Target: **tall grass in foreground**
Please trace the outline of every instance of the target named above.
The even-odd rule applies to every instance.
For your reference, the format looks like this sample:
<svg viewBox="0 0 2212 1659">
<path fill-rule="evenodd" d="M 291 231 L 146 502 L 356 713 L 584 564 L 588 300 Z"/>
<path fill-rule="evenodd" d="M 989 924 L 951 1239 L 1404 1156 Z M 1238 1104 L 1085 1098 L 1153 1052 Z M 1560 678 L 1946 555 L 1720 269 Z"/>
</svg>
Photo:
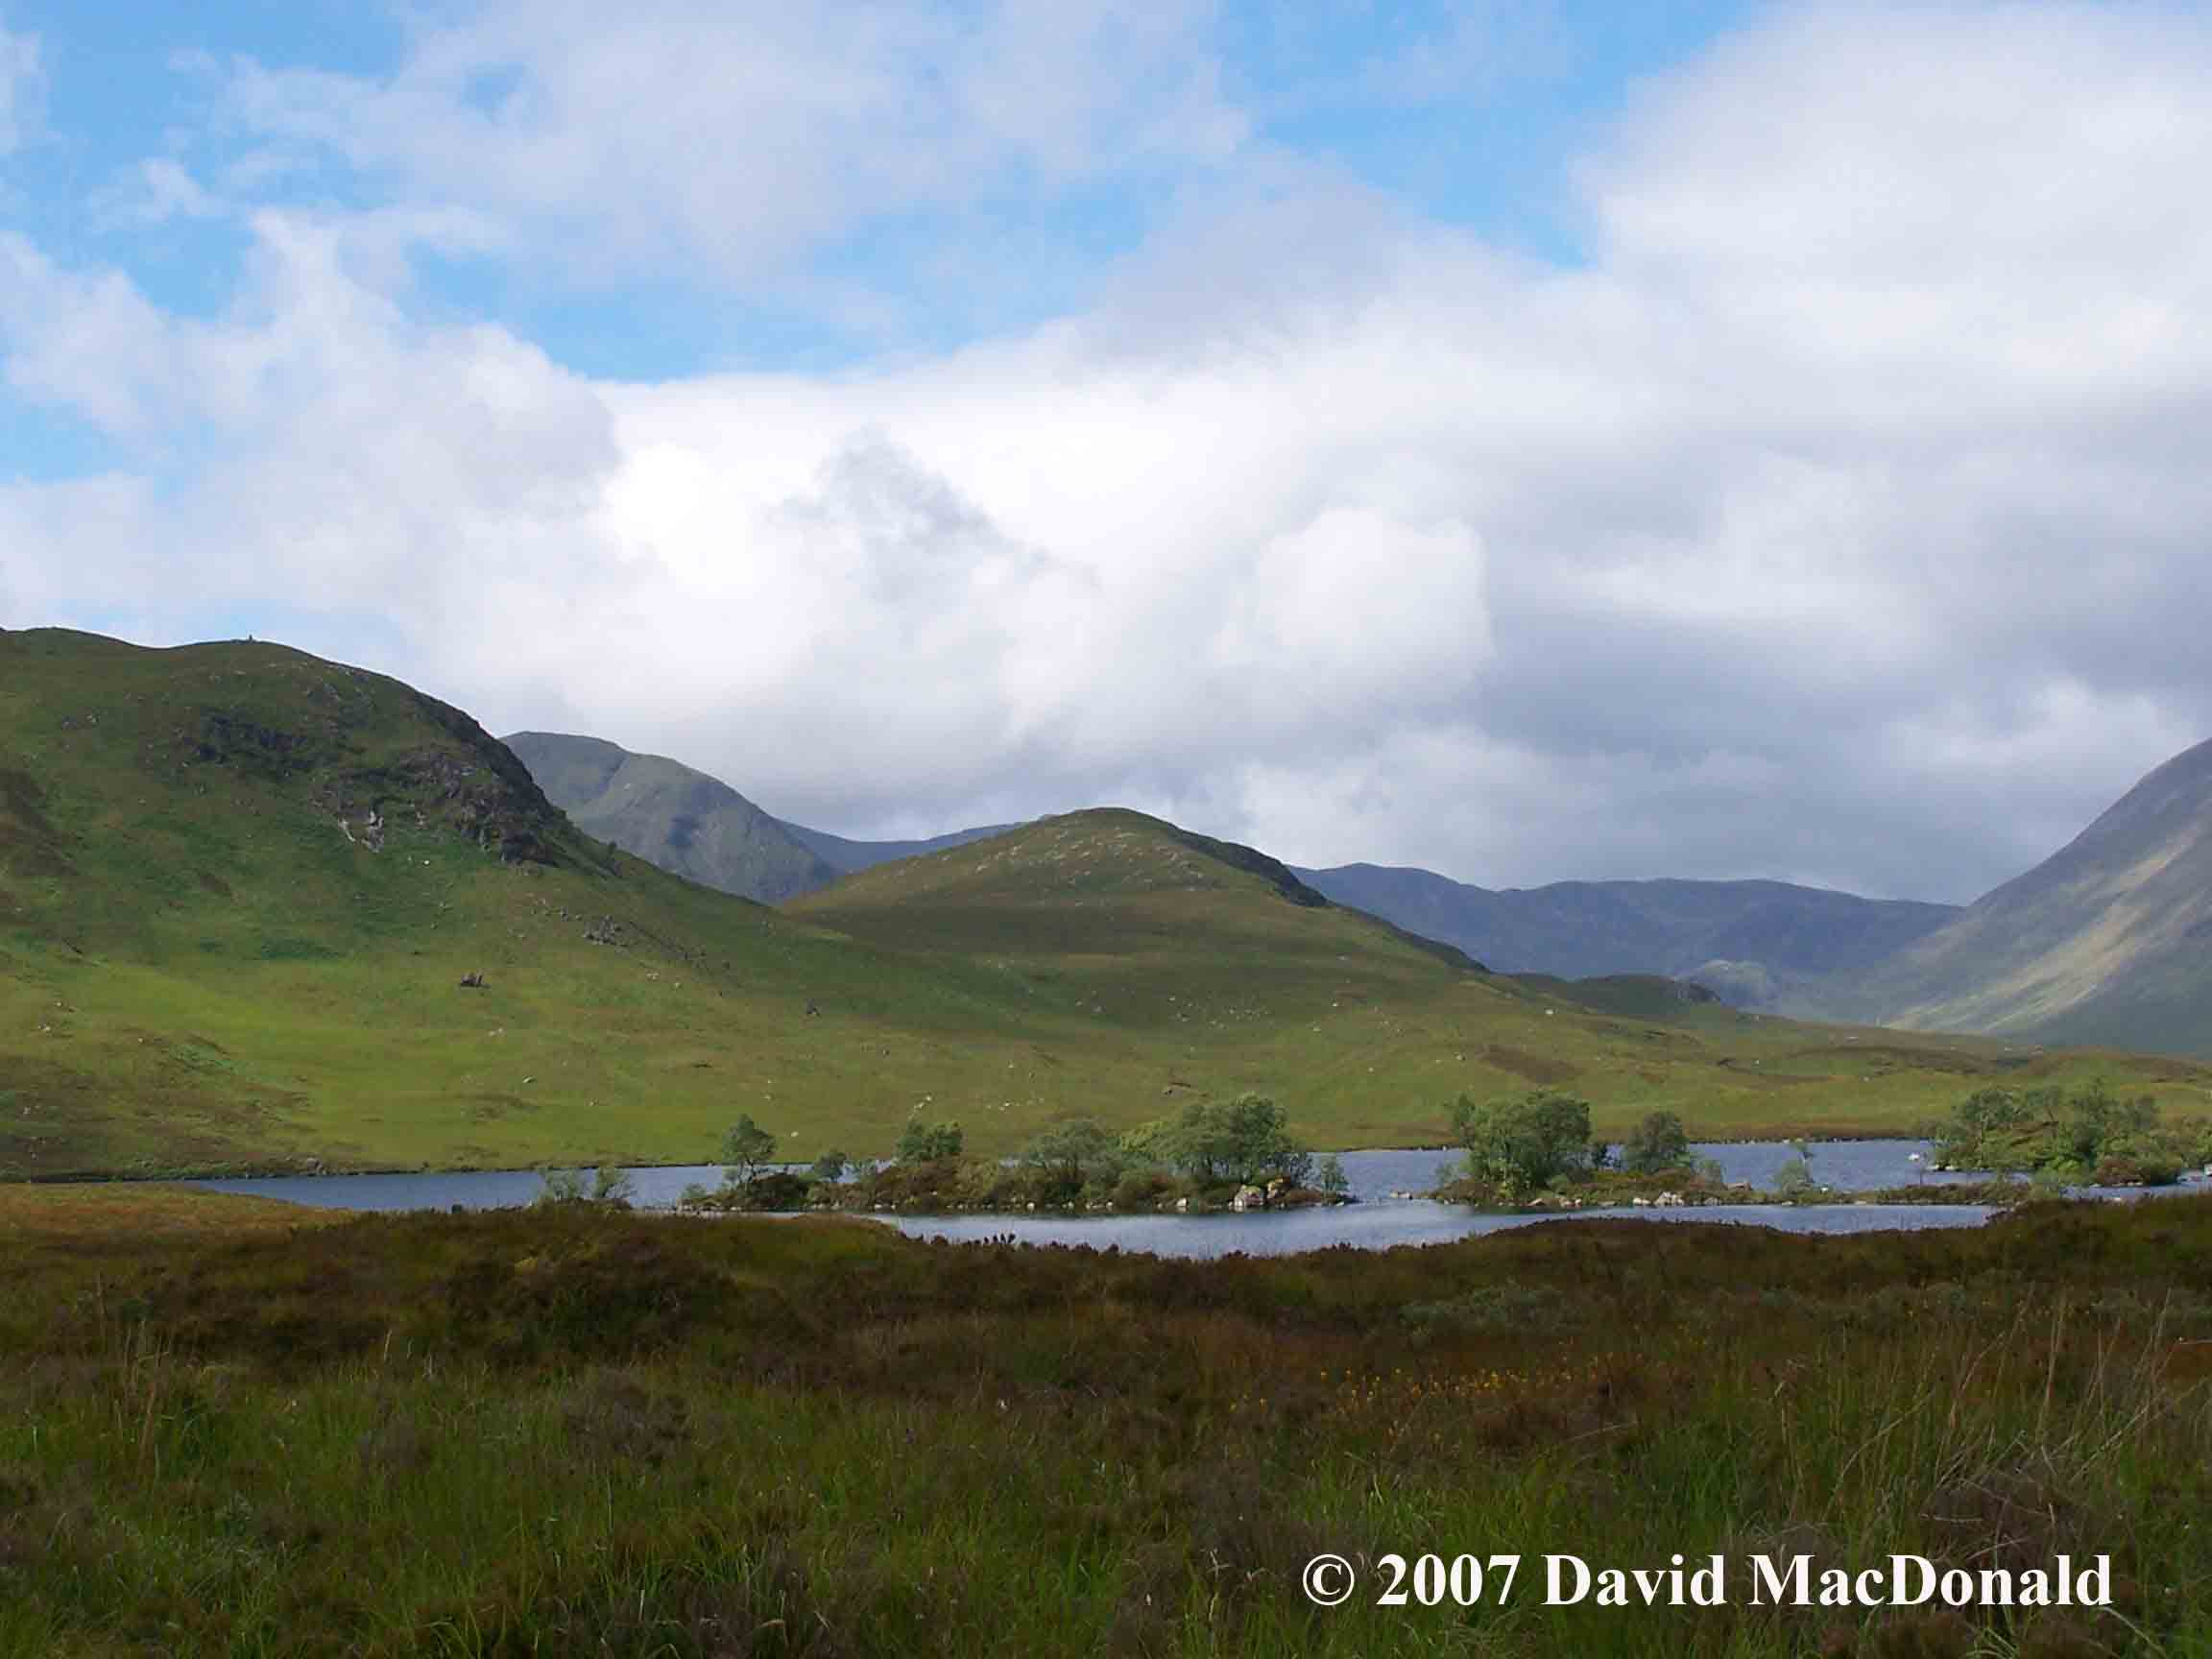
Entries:
<svg viewBox="0 0 2212 1659">
<path fill-rule="evenodd" d="M 2212 1204 L 2177 1199 L 2126 1214 L 2072 1208 L 1974 1233 L 1842 1239 L 1581 1222 L 1425 1251 L 1207 1263 L 909 1241 L 859 1223 L 717 1222 L 541 1214 L 376 1218 L 309 1230 L 51 1248 L 14 1237 L 0 1253 L 0 1654 L 2183 1654 L 2212 1651 Z M 2108 1613 L 1750 1608 L 1743 1557 L 1766 1551 L 1856 1568 L 1901 1551 L 1969 1568 L 2111 1554 L 2117 1603 Z M 1726 1553 L 1738 1604 L 1719 1609 L 1544 1607 L 1539 1556 L 1552 1551 L 1620 1567 Z M 1525 1556 L 1509 1605 L 1375 1608 L 1375 1557 L 1386 1552 Z M 1364 1593 L 1330 1611 L 1305 1600 L 1299 1571 L 1324 1550 L 1359 1563 Z"/>
</svg>

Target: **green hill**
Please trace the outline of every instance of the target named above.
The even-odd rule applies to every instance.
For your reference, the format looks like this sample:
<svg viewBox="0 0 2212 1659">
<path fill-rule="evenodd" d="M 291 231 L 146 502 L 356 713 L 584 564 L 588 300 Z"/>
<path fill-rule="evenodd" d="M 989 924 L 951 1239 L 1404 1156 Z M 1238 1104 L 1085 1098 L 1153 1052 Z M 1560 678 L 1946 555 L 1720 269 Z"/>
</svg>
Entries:
<svg viewBox="0 0 2212 1659">
<path fill-rule="evenodd" d="M 1558 1083 L 1586 1094 L 1616 1131 L 1649 1105 L 1670 1105 L 1708 1132 L 1899 1127 L 1957 1096 L 1962 1075 L 2098 1068 L 2201 1096 L 2196 1068 L 2006 1053 L 2000 1044 L 1803 1027 L 1635 992 L 1605 1013 L 1554 989 L 1481 974 L 1455 952 L 1328 902 L 1272 858 L 1127 812 L 1081 813 L 861 874 L 779 912 L 682 879 L 583 833 L 552 805 L 515 756 L 463 713 L 388 678 L 262 642 L 147 650 L 82 633 L 0 631 L 0 1173 L 43 1174 L 321 1162 L 336 1167 L 704 1160 L 740 1111 L 789 1136 L 787 1154 L 886 1151 L 911 1107 L 963 1119 L 977 1151 L 1010 1151 L 1046 1120 L 1072 1112 L 1130 1124 L 1197 1096 L 1262 1088 L 1286 1102 L 1300 1131 L 1325 1146 L 1434 1142 L 1451 1095 Z"/>
<path fill-rule="evenodd" d="M 2212 741 L 2192 748 L 2153 770 L 2064 848 L 2033 869 L 1992 891 L 1949 924 L 1850 983 L 1851 1004 L 1872 1017 L 1911 1027 L 1993 1031 L 2051 1042 L 2116 1044 L 2212 1057 L 2212 960 L 2204 948 L 2212 932 Z"/>
<path fill-rule="evenodd" d="M 609 742 L 589 736 L 522 732 L 503 739 L 550 800 L 582 830 L 675 874 L 731 893 L 770 902 L 827 886 L 841 870 L 802 843 L 783 826 L 726 783 L 666 757 L 633 753 Z"/>
</svg>

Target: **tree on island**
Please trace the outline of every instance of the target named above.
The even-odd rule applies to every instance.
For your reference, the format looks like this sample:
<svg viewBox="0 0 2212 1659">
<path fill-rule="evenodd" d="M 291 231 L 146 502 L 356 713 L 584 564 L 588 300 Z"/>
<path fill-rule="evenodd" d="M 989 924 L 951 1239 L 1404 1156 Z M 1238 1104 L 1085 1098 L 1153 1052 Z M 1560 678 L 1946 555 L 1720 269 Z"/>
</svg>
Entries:
<svg viewBox="0 0 2212 1659">
<path fill-rule="evenodd" d="M 964 1149 L 964 1133 L 958 1121 L 926 1122 L 917 1111 L 909 1118 L 897 1144 L 895 1155 L 898 1164 L 915 1164 L 947 1161 L 960 1157 Z"/>
<path fill-rule="evenodd" d="M 630 1209 L 636 1192 L 629 1174 L 612 1166 L 601 1166 L 587 1179 L 584 1169 L 541 1168 L 541 1189 L 532 1201 L 537 1208 L 586 1206 L 621 1210 Z"/>
<path fill-rule="evenodd" d="M 1468 1175 L 1510 1190 L 1543 1187 L 1555 1181 L 1587 1177 L 1593 1166 L 1589 1102 L 1554 1090 L 1537 1088 L 1523 1094 L 1479 1101 L 1464 1092 L 1452 1103 L 1451 1121 L 1454 1140 L 1466 1149 Z"/>
<path fill-rule="evenodd" d="M 1679 1116 L 1670 1111 L 1655 1111 L 1647 1115 L 1630 1133 L 1622 1147 L 1621 1166 L 1628 1174 L 1649 1175 L 1691 1166 L 1690 1142 Z"/>
<path fill-rule="evenodd" d="M 1070 1118 L 1051 1125 L 1037 1135 L 1020 1154 L 1022 1163 L 1037 1170 L 1058 1188 L 1071 1191 L 1081 1188 L 1088 1182 L 1111 1182 L 1119 1176 L 1130 1159 L 1114 1138 L 1092 1118 Z"/>
<path fill-rule="evenodd" d="M 1810 1161 L 1811 1150 L 1802 1139 L 1791 1140 L 1788 1144 L 1793 1155 L 1779 1166 L 1774 1177 L 1775 1190 L 1785 1196 L 1794 1196 L 1811 1190 L 1815 1184 Z"/>
<path fill-rule="evenodd" d="M 1320 1190 L 1333 1196 L 1340 1196 L 1348 1192 L 1350 1183 L 1338 1155 L 1330 1152 L 1320 1160 L 1314 1177 L 1314 1184 Z"/>
<path fill-rule="evenodd" d="M 777 1137 L 757 1124 L 750 1115 L 741 1115 L 725 1135 L 722 1149 L 726 1184 L 738 1185 L 749 1183 L 774 1160 Z"/>
<path fill-rule="evenodd" d="M 1248 1092 L 1228 1102 L 1194 1102 L 1187 1108 L 1169 1131 L 1158 1138 L 1168 1163 L 1202 1185 L 1223 1183 L 1254 1184 L 1277 1175 L 1294 1185 L 1304 1185 L 1312 1172 L 1312 1155 L 1288 1134 L 1286 1111 L 1268 1096 Z"/>
</svg>

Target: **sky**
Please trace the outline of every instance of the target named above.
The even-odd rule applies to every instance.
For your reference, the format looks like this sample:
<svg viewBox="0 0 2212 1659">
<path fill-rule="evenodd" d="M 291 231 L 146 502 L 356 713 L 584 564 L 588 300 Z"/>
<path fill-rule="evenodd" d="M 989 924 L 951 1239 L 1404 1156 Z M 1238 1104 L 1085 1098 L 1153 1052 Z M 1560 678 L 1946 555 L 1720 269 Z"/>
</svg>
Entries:
<svg viewBox="0 0 2212 1659">
<path fill-rule="evenodd" d="M 1492 887 L 1616 877 L 1783 878 L 1879 896 L 1966 902 L 2050 854 L 2154 764 L 2212 733 L 2212 16 L 2177 4 L 1307 4 L 459 0 L 0 0 L 0 627 L 74 626 L 156 645 L 252 634 L 401 677 L 505 731 L 579 731 L 687 761 L 785 817 L 851 834 L 907 835 L 1103 804 L 1133 805 L 1304 864 L 1412 863 Z"/>
</svg>

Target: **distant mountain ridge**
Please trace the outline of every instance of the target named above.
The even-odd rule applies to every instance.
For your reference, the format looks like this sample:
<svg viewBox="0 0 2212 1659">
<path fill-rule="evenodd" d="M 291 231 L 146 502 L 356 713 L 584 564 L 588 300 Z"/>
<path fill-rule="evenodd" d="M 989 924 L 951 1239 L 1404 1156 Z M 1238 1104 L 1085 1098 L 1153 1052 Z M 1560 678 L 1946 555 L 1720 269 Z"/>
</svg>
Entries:
<svg viewBox="0 0 2212 1659">
<path fill-rule="evenodd" d="M 1280 868 L 1322 896 L 1458 950 L 1498 972 L 1538 974 L 1567 980 L 1653 974 L 1701 984 L 1738 1005 L 1797 1013 L 1823 1013 L 1831 978 L 1849 978 L 1957 917 L 1957 906 L 1875 900 L 1772 880 L 1566 881 L 1532 889 L 1489 890 L 1423 870 L 1355 864 L 1324 870 Z M 787 902 L 882 863 L 938 853 L 1009 832 L 1015 825 L 982 826 L 926 839 L 873 841 L 845 837 L 777 818 L 718 779 L 666 757 L 638 754 L 595 737 L 524 732 L 505 739 L 547 794 L 583 830 L 680 875 L 763 902 Z"/>
<path fill-rule="evenodd" d="M 1490 890 L 1419 869 L 1353 864 L 1299 874 L 1330 898 L 1373 912 L 1406 928 L 1455 945 L 1500 972 L 1575 977 L 1647 973 L 1700 983 L 1741 1005 L 1817 1014 L 1832 998 L 1830 983 L 1863 973 L 1959 917 L 1958 906 L 1874 899 L 1772 880 L 1679 879 L 1565 881 L 1528 889 Z"/>
<path fill-rule="evenodd" d="M 719 779 L 665 757 L 636 753 L 595 736 L 520 731 L 504 739 L 544 792 L 585 832 L 700 883 L 763 902 L 779 902 L 819 890 L 845 876 L 881 863 L 954 847 L 1001 833 L 1013 825 L 968 829 L 926 839 L 873 841 L 849 838 L 776 818 Z"/>
<path fill-rule="evenodd" d="M 503 739 L 549 798 L 582 830 L 677 875 L 766 903 L 818 889 L 836 879 L 841 871 L 727 783 L 667 757 L 633 753 L 606 740 L 581 735 L 520 732 Z"/>
<path fill-rule="evenodd" d="M 2055 1042 L 2131 1046 L 2193 1054 L 2212 1053 L 2212 742 L 2200 743 L 2152 770 L 2068 845 L 2032 870 L 1993 890 L 1946 925 L 1853 983 L 1845 1012 L 1912 1028 L 1998 1032 Z"/>
<path fill-rule="evenodd" d="M 776 820 L 787 833 L 842 874 L 850 874 L 886 862 L 946 850 L 1003 833 L 1018 826 L 1005 824 L 966 829 L 925 839 L 874 841 L 852 839 L 782 820 Z"/>
</svg>

